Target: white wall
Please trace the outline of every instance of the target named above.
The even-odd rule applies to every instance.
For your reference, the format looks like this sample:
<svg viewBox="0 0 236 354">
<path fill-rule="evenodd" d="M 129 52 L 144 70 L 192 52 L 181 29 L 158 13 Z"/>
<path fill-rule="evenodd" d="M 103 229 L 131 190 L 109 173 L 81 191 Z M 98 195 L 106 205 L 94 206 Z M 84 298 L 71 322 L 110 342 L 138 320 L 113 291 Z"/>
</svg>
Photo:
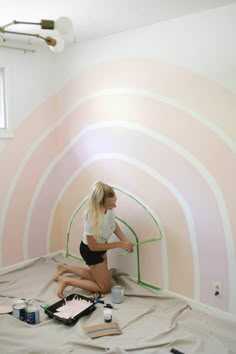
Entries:
<svg viewBox="0 0 236 354">
<path fill-rule="evenodd" d="M 236 92 L 236 71 L 235 67 L 236 57 L 235 35 L 236 31 L 236 3 L 232 5 L 215 9 L 141 28 L 82 43 L 74 44 L 62 54 L 55 54 L 49 51 L 47 47 L 33 47 L 37 50 L 36 54 L 26 53 L 20 51 L 0 48 L 0 65 L 6 66 L 8 70 L 8 82 L 9 116 L 15 128 L 42 102 L 60 88 L 78 72 L 93 65 L 116 59 L 131 58 L 151 58 L 183 66 L 219 82 L 231 91 Z M 0 146 L 0 151 L 6 143 L 1 139 Z"/>
<path fill-rule="evenodd" d="M 96 64 L 116 59 L 131 58 L 151 58 L 183 66 L 219 82 L 231 91 L 236 92 L 236 72 L 235 68 L 236 58 L 236 4 L 231 5 L 210 10 L 176 19 L 167 21 L 138 29 L 125 32 L 88 42 L 80 43 L 78 37 L 78 42 L 57 61 L 59 72 L 62 67 L 61 75 L 58 75 L 58 85 L 63 87 L 63 83 L 71 78 L 76 72 L 84 69 Z"/>
<path fill-rule="evenodd" d="M 17 128 L 24 119 L 41 103 L 55 93 L 55 77 L 56 73 L 54 65 L 55 61 L 58 58 L 46 47 L 39 47 L 35 46 L 27 48 L 31 49 L 35 49 L 37 53 L 26 52 L 18 50 L 4 48 L 0 47 L 0 65 L 6 68 L 7 72 L 6 85 L 7 83 L 8 111 L 9 118 L 13 126 L 13 130 Z M 5 140 L 0 140 L 0 150 L 5 146 L 6 142 Z"/>
</svg>

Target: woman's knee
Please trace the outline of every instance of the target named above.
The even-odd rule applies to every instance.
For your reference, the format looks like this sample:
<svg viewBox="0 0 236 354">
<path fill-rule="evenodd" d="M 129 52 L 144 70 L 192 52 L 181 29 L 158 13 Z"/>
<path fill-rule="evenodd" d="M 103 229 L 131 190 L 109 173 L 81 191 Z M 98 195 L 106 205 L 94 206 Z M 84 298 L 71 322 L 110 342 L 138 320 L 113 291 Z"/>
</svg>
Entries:
<svg viewBox="0 0 236 354">
<path fill-rule="evenodd" d="M 104 262 L 91 266 L 90 267 L 93 277 L 99 288 L 99 291 L 102 293 L 109 293 L 111 290 L 111 282 L 109 273 L 106 262 L 104 260 Z"/>
<path fill-rule="evenodd" d="M 97 283 L 100 289 L 100 292 L 104 294 L 110 293 L 111 291 L 111 285 L 110 281 L 106 281 L 108 282 L 99 282 Z"/>
<path fill-rule="evenodd" d="M 108 285 L 100 285 L 99 288 L 101 293 L 106 294 L 111 292 L 111 285 L 110 284 Z"/>
</svg>

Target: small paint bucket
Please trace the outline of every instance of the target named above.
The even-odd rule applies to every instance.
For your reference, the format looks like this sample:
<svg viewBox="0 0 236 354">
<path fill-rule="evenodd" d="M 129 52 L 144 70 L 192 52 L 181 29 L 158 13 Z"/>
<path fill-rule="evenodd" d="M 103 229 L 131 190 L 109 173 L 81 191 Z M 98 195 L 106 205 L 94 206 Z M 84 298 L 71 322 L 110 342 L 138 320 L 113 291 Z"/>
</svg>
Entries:
<svg viewBox="0 0 236 354">
<path fill-rule="evenodd" d="M 104 309 L 104 322 L 108 323 L 112 321 L 112 310 L 110 309 Z"/>
<path fill-rule="evenodd" d="M 118 304 L 123 302 L 124 300 L 124 288 L 122 286 L 116 285 L 117 286 L 113 286 L 111 290 L 111 299 L 112 303 Z"/>
</svg>

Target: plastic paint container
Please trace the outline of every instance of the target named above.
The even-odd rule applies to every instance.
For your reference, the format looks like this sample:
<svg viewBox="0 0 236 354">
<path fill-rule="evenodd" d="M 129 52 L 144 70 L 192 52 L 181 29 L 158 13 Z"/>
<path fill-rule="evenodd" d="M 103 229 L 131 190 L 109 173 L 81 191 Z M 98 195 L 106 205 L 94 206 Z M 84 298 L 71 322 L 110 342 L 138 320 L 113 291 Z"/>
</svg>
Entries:
<svg viewBox="0 0 236 354">
<path fill-rule="evenodd" d="M 112 321 L 112 310 L 110 309 L 104 309 L 104 322 L 108 323 Z"/>
<path fill-rule="evenodd" d="M 112 303 L 118 304 L 123 302 L 124 300 L 124 288 L 121 286 L 117 285 L 113 287 L 112 286 L 111 293 L 111 299 Z"/>
</svg>

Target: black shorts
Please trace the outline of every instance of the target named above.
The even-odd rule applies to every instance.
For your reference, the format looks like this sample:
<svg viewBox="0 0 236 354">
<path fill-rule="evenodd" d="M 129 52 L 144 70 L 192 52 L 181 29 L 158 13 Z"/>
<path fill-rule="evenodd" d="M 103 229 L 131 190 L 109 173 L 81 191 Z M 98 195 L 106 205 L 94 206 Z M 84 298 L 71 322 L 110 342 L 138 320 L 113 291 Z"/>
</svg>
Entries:
<svg viewBox="0 0 236 354">
<path fill-rule="evenodd" d="M 104 261 L 104 256 L 106 253 L 106 251 L 91 251 L 87 245 L 81 241 L 80 246 L 80 253 L 87 265 L 93 265 L 101 263 Z"/>
</svg>

